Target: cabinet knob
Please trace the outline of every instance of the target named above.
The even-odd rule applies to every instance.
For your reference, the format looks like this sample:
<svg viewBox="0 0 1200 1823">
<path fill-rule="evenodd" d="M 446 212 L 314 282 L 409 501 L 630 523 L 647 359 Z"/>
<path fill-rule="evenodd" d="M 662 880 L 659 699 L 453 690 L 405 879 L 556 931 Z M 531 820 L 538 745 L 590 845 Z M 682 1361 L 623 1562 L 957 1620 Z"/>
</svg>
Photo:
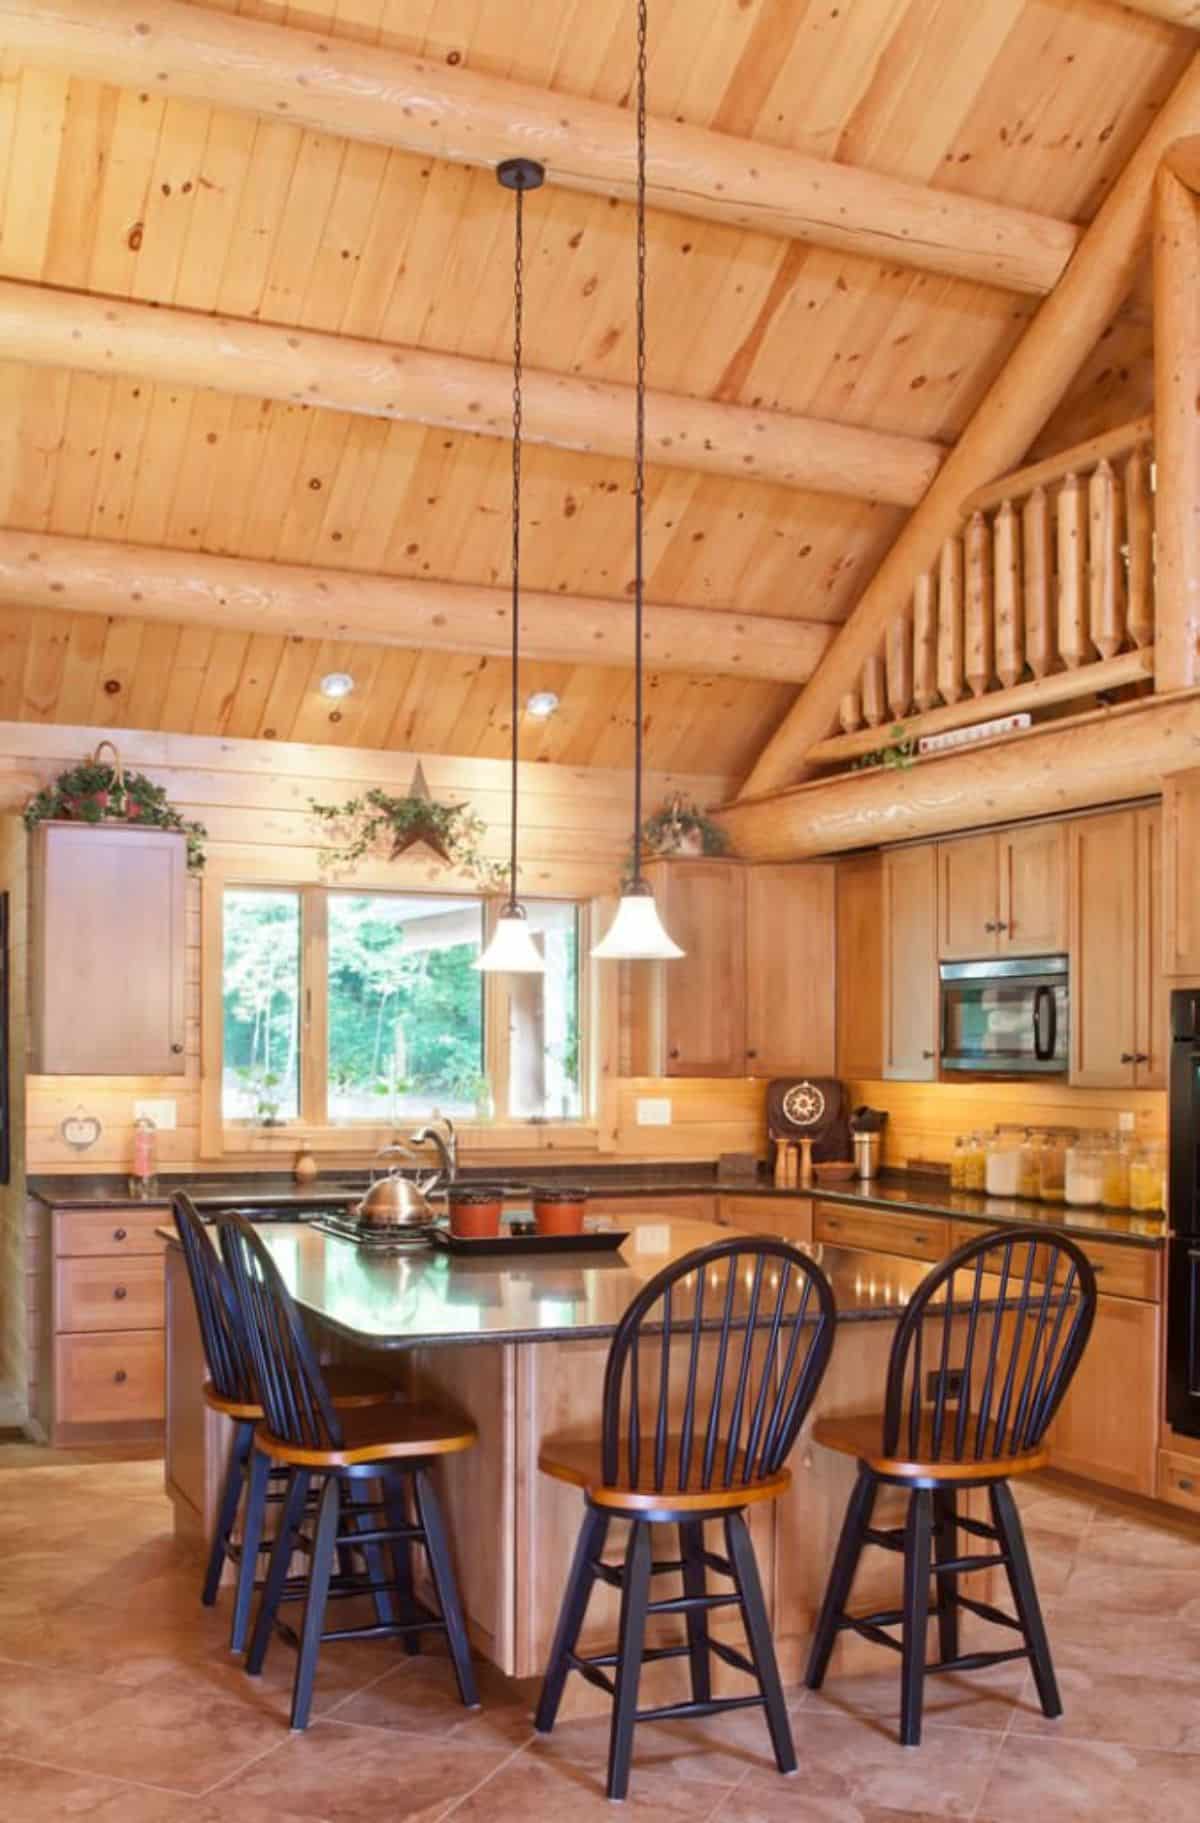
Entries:
<svg viewBox="0 0 1200 1823">
<path fill-rule="evenodd" d="M 1150 1061 L 1149 1054 L 1144 1052 L 1134 1052 L 1134 1063 L 1146 1063 Z"/>
<path fill-rule="evenodd" d="M 933 1059 L 936 1053 L 931 1049 L 923 1049 L 921 1054 L 923 1059 L 928 1060 Z"/>
<path fill-rule="evenodd" d="M 1120 1062 L 1123 1064 L 1129 1064 L 1136 1061 L 1135 1054 L 1124 1050 L 1120 1055 Z"/>
<path fill-rule="evenodd" d="M 1005 921 L 1002 920 L 995 923 L 994 928 L 997 933 L 1003 932 L 1008 930 L 1010 925 Z"/>
<path fill-rule="evenodd" d="M 746 1053 L 747 1059 L 755 1059 L 758 1057 L 758 1053 L 756 1049 L 747 1049 Z"/>
<path fill-rule="evenodd" d="M 123 1286 L 115 1286 L 113 1293 L 114 1300 L 121 1301 L 127 1297 L 127 1289 Z"/>
<path fill-rule="evenodd" d="M 671 1060 L 678 1060 L 680 1053 L 678 1047 L 671 1047 L 668 1052 L 668 1055 Z"/>
<path fill-rule="evenodd" d="M 119 1242 L 124 1241 L 127 1237 L 127 1230 L 123 1227 L 118 1227 L 113 1232 L 113 1239 Z"/>
<path fill-rule="evenodd" d="M 995 921 L 986 921 L 984 927 L 985 931 L 989 933 L 994 933 L 999 927 Z"/>
<path fill-rule="evenodd" d="M 184 1049 L 184 1044 L 181 1042 L 174 1042 L 171 1046 L 172 1053 L 178 1055 L 183 1053 Z"/>
<path fill-rule="evenodd" d="M 1190 1493 L 1194 1490 L 1195 1485 L 1192 1478 L 1179 1476 L 1177 1480 L 1177 1487 L 1182 1491 Z"/>
<path fill-rule="evenodd" d="M 124 1384 L 127 1379 L 127 1372 L 123 1369 L 117 1369 L 112 1378 L 116 1384 Z"/>
</svg>

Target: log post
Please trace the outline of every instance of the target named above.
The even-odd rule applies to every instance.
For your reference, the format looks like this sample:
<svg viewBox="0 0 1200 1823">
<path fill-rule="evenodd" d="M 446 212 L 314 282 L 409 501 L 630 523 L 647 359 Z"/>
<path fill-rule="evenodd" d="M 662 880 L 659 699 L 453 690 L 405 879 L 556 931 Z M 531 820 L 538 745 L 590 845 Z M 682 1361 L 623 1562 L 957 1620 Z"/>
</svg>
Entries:
<svg viewBox="0 0 1200 1823">
<path fill-rule="evenodd" d="M 863 668 L 862 681 L 862 704 L 864 717 L 869 727 L 876 728 L 885 722 L 887 712 L 884 663 L 882 655 L 874 655 L 867 660 Z"/>
<path fill-rule="evenodd" d="M 849 691 L 843 695 L 840 707 L 840 725 L 846 734 L 857 732 L 863 726 L 861 699 L 859 691 Z"/>
<path fill-rule="evenodd" d="M 1124 633 L 1124 583 L 1121 547 L 1120 497 L 1111 464 L 1102 460 L 1093 472 L 1089 484 L 1089 624 L 1092 643 L 1103 659 L 1114 657 L 1120 651 Z"/>
<path fill-rule="evenodd" d="M 941 552 L 939 574 L 937 678 L 939 693 L 946 705 L 956 702 L 964 695 L 963 665 L 964 661 L 963 605 L 964 593 L 964 561 L 962 540 L 952 535 L 944 541 Z"/>
<path fill-rule="evenodd" d="M 912 705 L 913 669 L 912 626 L 906 614 L 896 617 L 889 628 L 886 649 L 886 673 L 888 704 L 892 718 L 899 723 L 909 714 Z"/>
<path fill-rule="evenodd" d="M 914 590 L 913 615 L 913 694 L 918 710 L 927 711 L 937 703 L 937 599 L 935 578 L 932 572 L 926 570 L 918 578 Z"/>
<path fill-rule="evenodd" d="M 1154 268 L 1154 339 L 1156 454 L 1155 530 L 1156 534 L 1155 686 L 1158 693 L 1190 688 L 1200 680 L 1200 418 L 1196 409 L 1200 387 L 1200 225 L 1196 195 L 1168 163 L 1159 171 L 1155 197 Z"/>
<path fill-rule="evenodd" d="M 1087 548 L 1087 502 L 1084 486 L 1078 474 L 1070 474 L 1064 479 L 1057 501 L 1059 595 L 1058 602 L 1058 650 L 1063 663 L 1072 669 L 1085 662 L 1090 652 L 1086 624 Z"/>
<path fill-rule="evenodd" d="M 1138 647 L 1149 646 L 1155 638 L 1154 569 L 1154 506 L 1150 483 L 1150 459 L 1144 448 L 1137 448 L 1128 458 L 1124 470 L 1125 515 L 1128 556 L 1128 593 L 1127 626 L 1129 635 Z"/>
<path fill-rule="evenodd" d="M 1004 501 L 997 512 L 993 528 L 995 604 L 995 648 L 996 674 L 1004 686 L 1012 688 L 1020 681 L 1024 670 L 1024 621 L 1021 598 L 1020 522 L 1011 501 Z"/>
<path fill-rule="evenodd" d="M 966 570 L 966 591 L 964 621 L 965 675 L 972 694 L 977 698 L 984 696 L 992 681 L 994 666 L 994 603 L 990 529 L 983 513 L 974 513 L 968 524 L 965 540 Z"/>
<path fill-rule="evenodd" d="M 1056 658 L 1052 594 L 1053 565 L 1051 507 L 1046 488 L 1036 487 L 1024 502 L 1022 517 L 1023 582 L 1026 658 L 1034 678 L 1039 679 L 1052 672 Z"/>
</svg>

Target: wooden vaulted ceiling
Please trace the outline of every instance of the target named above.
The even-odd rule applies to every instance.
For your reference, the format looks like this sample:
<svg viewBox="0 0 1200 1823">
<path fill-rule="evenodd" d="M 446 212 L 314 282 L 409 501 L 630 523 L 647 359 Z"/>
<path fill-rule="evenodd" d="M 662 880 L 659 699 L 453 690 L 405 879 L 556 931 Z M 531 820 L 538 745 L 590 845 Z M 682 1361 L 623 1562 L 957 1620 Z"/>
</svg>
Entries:
<svg viewBox="0 0 1200 1823">
<path fill-rule="evenodd" d="M 511 340 L 511 205 L 488 172 L 26 62 L 9 49 L 0 64 L 0 279 L 506 362 Z M 1196 44 L 1169 23 L 1089 0 L 651 0 L 650 113 L 1078 224 L 1093 215 Z M 423 580 L 503 584 L 509 548 L 509 450 L 506 441 L 276 400 L 0 358 L 0 527 Z M 649 225 L 651 387 L 952 444 L 1038 303 L 1014 291 L 656 210 Z M 0 717 L 495 755 L 506 751 L 507 666 L 498 658 L 341 642 L 17 604 L 0 608 Z M 905 507 L 682 468 L 651 466 L 647 594 L 658 603 L 829 624 L 842 621 L 904 521 Z M 632 0 L 192 0 L 195 5 L 416 54 L 573 96 L 625 104 L 632 68 Z M 627 202 L 550 186 L 527 202 L 526 359 L 551 373 L 626 382 L 631 374 L 633 215 Z M 631 572 L 630 462 L 531 445 L 526 453 L 524 574 L 531 589 L 625 601 Z M 649 678 L 649 757 L 657 768 L 741 775 L 794 701 L 796 684 L 670 669 Z M 627 668 L 533 660 L 525 682 L 560 693 L 560 714 L 522 731 L 526 757 L 614 766 L 629 754 L 632 685 Z M 1059 445 L 1141 407 L 1149 363 L 1149 318 L 1136 295 L 1087 365 L 1041 446 Z M 318 695 L 318 678 L 350 669 L 360 688 L 337 706 Z"/>
</svg>

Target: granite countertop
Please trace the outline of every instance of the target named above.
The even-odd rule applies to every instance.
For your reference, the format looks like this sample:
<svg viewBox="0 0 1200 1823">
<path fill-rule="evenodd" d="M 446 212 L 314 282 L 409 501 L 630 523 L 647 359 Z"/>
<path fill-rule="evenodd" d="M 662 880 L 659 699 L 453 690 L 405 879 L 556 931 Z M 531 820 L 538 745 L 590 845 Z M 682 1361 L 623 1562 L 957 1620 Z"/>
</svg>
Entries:
<svg viewBox="0 0 1200 1823">
<path fill-rule="evenodd" d="M 502 1179 L 527 1185 L 550 1181 L 581 1186 L 607 1198 L 708 1194 L 803 1199 L 999 1226 L 1032 1224 L 1136 1246 L 1162 1248 L 1167 1231 L 1164 1217 L 1040 1203 L 951 1190 L 944 1178 L 886 1171 L 874 1180 L 780 1190 L 764 1175 L 749 1183 L 719 1182 L 713 1164 L 687 1164 L 490 1166 L 463 1168 L 461 1181 Z M 168 1207 L 174 1189 L 187 1189 L 202 1209 L 284 1203 L 299 1210 L 344 1206 L 358 1199 L 368 1180 L 365 1173 L 340 1173 L 300 1187 L 289 1174 L 246 1173 L 221 1177 L 188 1175 L 162 1176 L 155 1197 L 131 1199 L 125 1176 L 31 1176 L 27 1188 L 50 1208 L 80 1209 L 125 1206 Z"/>
<path fill-rule="evenodd" d="M 259 1230 L 296 1301 L 328 1329 L 372 1347 L 610 1338 L 629 1303 L 645 1283 L 673 1260 L 695 1249 L 730 1238 L 730 1230 L 710 1223 L 664 1219 L 637 1227 L 613 1254 L 533 1255 L 519 1261 L 452 1256 L 431 1246 L 393 1254 L 378 1254 L 301 1222 L 272 1224 Z M 821 1265 L 833 1287 L 840 1323 L 896 1320 L 928 1272 L 927 1263 L 818 1243 L 795 1243 Z M 179 1244 L 172 1230 L 163 1230 L 168 1243 Z"/>
</svg>

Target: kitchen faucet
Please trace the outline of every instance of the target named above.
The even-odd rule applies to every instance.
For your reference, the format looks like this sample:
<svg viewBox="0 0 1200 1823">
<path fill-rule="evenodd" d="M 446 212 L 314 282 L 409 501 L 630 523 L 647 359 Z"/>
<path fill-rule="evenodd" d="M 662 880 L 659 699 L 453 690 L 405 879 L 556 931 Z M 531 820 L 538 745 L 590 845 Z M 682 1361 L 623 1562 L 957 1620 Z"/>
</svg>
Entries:
<svg viewBox="0 0 1200 1823">
<path fill-rule="evenodd" d="M 457 1136 L 453 1122 L 446 1116 L 438 1115 L 413 1135 L 409 1143 L 414 1146 L 431 1142 L 439 1152 L 442 1171 L 447 1184 L 455 1183 L 457 1176 Z"/>
</svg>

